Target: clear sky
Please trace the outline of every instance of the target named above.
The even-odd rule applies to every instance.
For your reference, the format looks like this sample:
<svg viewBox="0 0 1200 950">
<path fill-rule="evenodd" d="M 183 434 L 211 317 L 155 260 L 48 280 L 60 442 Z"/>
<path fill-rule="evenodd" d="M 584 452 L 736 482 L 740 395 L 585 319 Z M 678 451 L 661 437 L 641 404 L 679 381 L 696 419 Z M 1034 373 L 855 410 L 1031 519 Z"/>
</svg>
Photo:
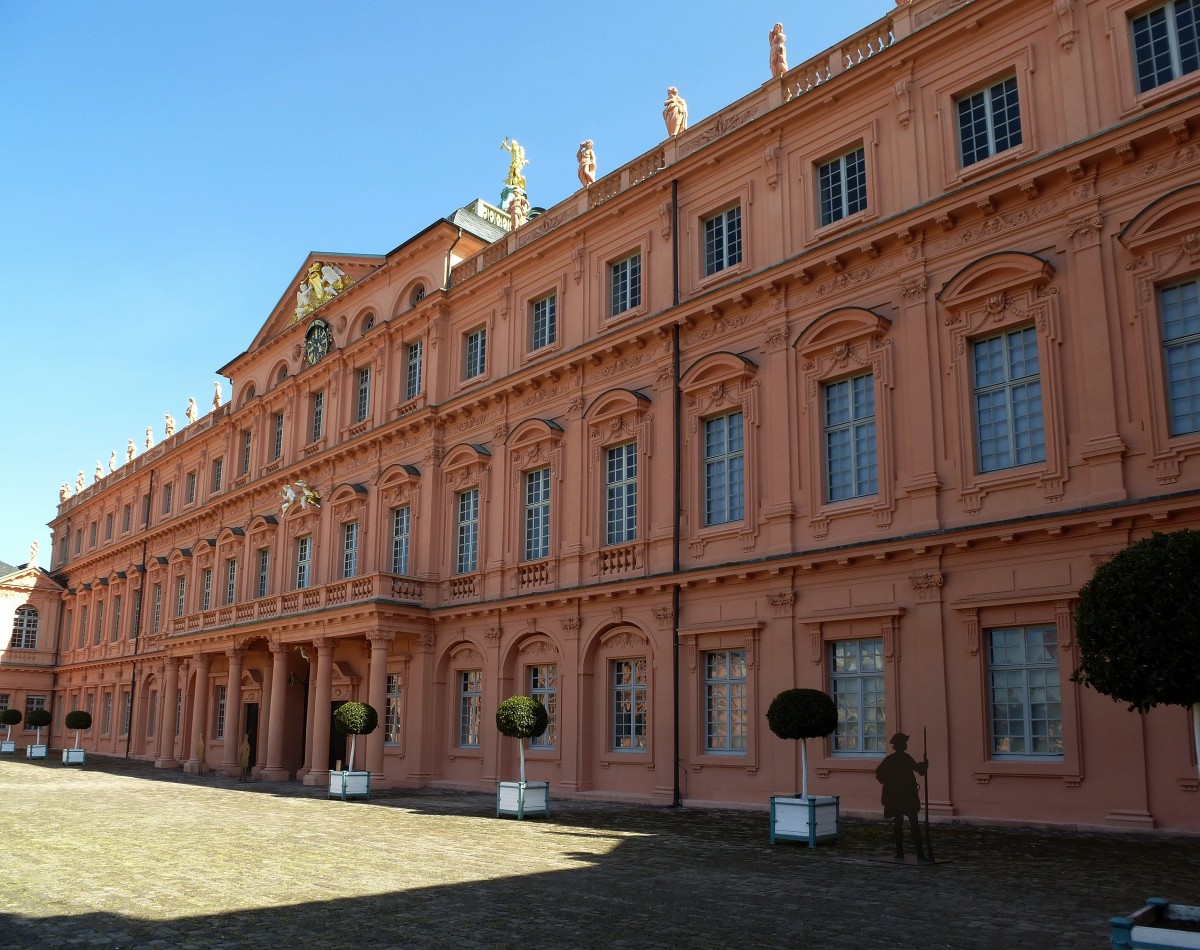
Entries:
<svg viewBox="0 0 1200 950">
<path fill-rule="evenodd" d="M 147 425 L 161 441 L 166 410 L 182 424 L 189 395 L 208 412 L 217 370 L 247 347 L 311 250 L 381 254 L 478 196 L 497 203 L 510 156 L 498 146 L 509 135 L 525 146 L 530 203 L 548 208 L 577 190 L 575 152 L 581 139 L 593 138 L 601 176 L 653 147 L 666 137 L 660 110 L 669 84 L 688 101 L 691 124 L 748 93 L 769 77 L 767 32 L 778 19 L 786 27 L 789 64 L 797 65 L 888 14 L 895 0 L 842 0 L 838 3 L 692 0 L 686 3 L 405 3 L 400 0 L 161 2 L 157 0 L 0 0 L 0 353 L 0 560 L 21 565 L 37 538 L 43 567 L 50 561 L 48 522 L 56 513 L 59 485 L 92 472 L 132 438 L 141 452 Z"/>
</svg>

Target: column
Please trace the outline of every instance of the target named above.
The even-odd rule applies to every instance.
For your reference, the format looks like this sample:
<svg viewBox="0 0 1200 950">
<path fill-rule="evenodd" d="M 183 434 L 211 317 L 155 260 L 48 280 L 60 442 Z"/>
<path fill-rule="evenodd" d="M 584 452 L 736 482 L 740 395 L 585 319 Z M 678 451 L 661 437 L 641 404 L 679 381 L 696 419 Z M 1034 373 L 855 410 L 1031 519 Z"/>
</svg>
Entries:
<svg viewBox="0 0 1200 950">
<path fill-rule="evenodd" d="M 240 729 L 241 683 L 244 650 L 235 647 L 225 651 L 228 658 L 228 675 L 226 689 L 226 703 L 224 720 L 224 754 L 220 774 L 235 777 L 240 774 L 240 764 L 238 757 L 242 736 Z"/>
<path fill-rule="evenodd" d="M 304 730 L 303 760 L 295 775 L 295 779 L 304 783 L 307 775 L 311 768 L 313 745 L 313 730 L 315 699 L 316 665 L 315 644 L 306 655 L 304 647 L 300 648 L 300 654 L 307 664 L 307 669 L 305 675 L 305 698 L 306 718 Z"/>
<path fill-rule="evenodd" d="M 269 674 L 264 677 L 262 692 L 260 696 L 258 730 L 255 761 L 252 768 L 252 774 L 256 777 L 260 777 L 266 766 L 266 753 L 268 741 L 271 699 L 272 695 L 272 678 Z"/>
<path fill-rule="evenodd" d="M 160 768 L 176 768 L 178 764 L 174 754 L 175 740 L 175 713 L 180 661 L 179 657 L 169 656 L 165 659 L 164 677 L 159 705 L 158 744 L 155 767 Z"/>
<path fill-rule="evenodd" d="M 204 758 L 207 746 L 205 731 L 207 722 L 209 687 L 208 678 L 211 660 L 210 655 L 199 653 L 192 658 L 195 671 L 191 740 L 187 752 L 190 756 L 185 763 L 184 771 L 193 774 L 202 774 L 205 766 Z"/>
<path fill-rule="evenodd" d="M 283 764 L 283 756 L 285 704 L 287 689 L 287 646 L 278 640 L 273 640 L 270 645 L 272 657 L 272 671 L 266 766 L 262 773 L 262 779 L 269 781 L 286 781 L 289 775 Z"/>
<path fill-rule="evenodd" d="M 366 765 L 371 774 L 372 787 L 383 787 L 383 758 L 385 737 L 382 720 L 386 713 L 387 691 L 387 662 L 394 633 L 379 631 L 367 634 L 371 649 L 369 670 L 368 703 L 375 709 L 381 720 L 379 727 L 367 736 Z"/>
<path fill-rule="evenodd" d="M 312 747 L 310 761 L 311 767 L 304 780 L 305 785 L 323 786 L 327 781 L 330 766 L 329 757 L 330 733 L 331 722 L 330 711 L 332 696 L 332 657 L 334 650 L 334 642 L 327 638 L 319 638 L 314 644 L 316 651 L 316 668 L 312 707 Z"/>
</svg>

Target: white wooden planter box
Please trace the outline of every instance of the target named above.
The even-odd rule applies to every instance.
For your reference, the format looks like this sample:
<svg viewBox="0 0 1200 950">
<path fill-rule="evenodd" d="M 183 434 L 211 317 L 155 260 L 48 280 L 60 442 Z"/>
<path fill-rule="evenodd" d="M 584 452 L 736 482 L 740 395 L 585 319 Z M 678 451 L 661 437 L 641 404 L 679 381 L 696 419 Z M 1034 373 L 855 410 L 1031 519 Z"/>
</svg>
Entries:
<svg viewBox="0 0 1200 950">
<path fill-rule="evenodd" d="M 527 815 L 536 815 L 549 816 L 549 782 L 499 782 L 497 794 L 497 816 L 506 815 L 514 815 L 521 820 Z"/>
<path fill-rule="evenodd" d="M 16 748 L 16 740 L 0 740 L 0 754 L 15 754 Z"/>
<path fill-rule="evenodd" d="M 804 841 L 812 848 L 821 841 L 838 841 L 840 817 L 840 796 L 772 796 L 770 802 L 771 833 L 770 838 L 772 845 L 778 840 Z"/>
<path fill-rule="evenodd" d="M 1115 917 L 1110 919 L 1111 935 L 1111 946 L 1117 950 L 1168 950 L 1172 948 L 1200 948 L 1200 907 L 1175 904 L 1161 898 L 1150 898 L 1142 908 L 1127 917 Z"/>
<path fill-rule="evenodd" d="M 33 759 L 36 758 L 47 758 L 48 744 L 44 744 L 32 744 L 27 747 L 27 758 Z"/>
<path fill-rule="evenodd" d="M 64 748 L 62 751 L 62 760 L 63 764 L 85 764 L 86 749 L 80 748 Z"/>
<path fill-rule="evenodd" d="M 348 798 L 364 798 L 369 799 L 370 791 L 370 771 L 329 771 L 329 798 L 338 797 L 344 801 Z"/>
</svg>

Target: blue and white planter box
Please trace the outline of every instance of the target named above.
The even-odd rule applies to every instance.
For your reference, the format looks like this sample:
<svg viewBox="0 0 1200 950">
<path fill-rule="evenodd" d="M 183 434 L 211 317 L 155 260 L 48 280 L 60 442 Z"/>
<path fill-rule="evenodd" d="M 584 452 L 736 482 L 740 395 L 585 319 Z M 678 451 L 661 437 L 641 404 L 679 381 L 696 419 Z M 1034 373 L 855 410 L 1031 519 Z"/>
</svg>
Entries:
<svg viewBox="0 0 1200 950">
<path fill-rule="evenodd" d="M 48 751 L 48 744 L 32 744 L 27 747 L 27 758 L 31 759 L 42 758 L 46 758 Z"/>
<path fill-rule="evenodd" d="M 822 841 L 838 841 L 840 818 L 840 796 L 772 796 L 770 800 L 771 843 L 781 840 L 804 841 L 812 848 Z"/>
<path fill-rule="evenodd" d="M 334 771 L 330 770 L 329 775 L 329 798 L 339 797 L 344 801 L 349 798 L 361 798 L 370 799 L 370 771 Z"/>
<path fill-rule="evenodd" d="M 549 782 L 498 782 L 497 801 L 497 816 L 506 815 L 515 815 L 519 820 L 529 815 L 549 816 Z"/>
<path fill-rule="evenodd" d="M 1142 908 L 1127 917 L 1114 917 L 1110 919 L 1111 935 L 1111 944 L 1114 950 L 1173 950 L 1177 948 L 1200 948 L 1200 907 L 1174 904 L 1160 898 L 1150 898 Z"/>
<path fill-rule="evenodd" d="M 86 758 L 86 749 L 80 748 L 64 748 L 62 751 L 62 760 L 63 764 L 85 764 Z"/>
<path fill-rule="evenodd" d="M 15 754 L 16 748 L 16 740 L 0 740 L 0 754 Z"/>
</svg>

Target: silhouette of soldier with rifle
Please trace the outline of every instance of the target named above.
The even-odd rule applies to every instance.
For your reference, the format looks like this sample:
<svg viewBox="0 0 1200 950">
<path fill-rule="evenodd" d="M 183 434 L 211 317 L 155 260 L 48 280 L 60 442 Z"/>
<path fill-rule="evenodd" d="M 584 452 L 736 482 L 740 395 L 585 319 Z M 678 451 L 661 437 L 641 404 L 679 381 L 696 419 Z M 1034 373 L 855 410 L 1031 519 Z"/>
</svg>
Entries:
<svg viewBox="0 0 1200 950">
<path fill-rule="evenodd" d="M 895 751 L 886 757 L 876 769 L 876 778 L 882 785 L 882 800 L 885 818 L 894 820 L 895 860 L 903 860 L 905 855 L 903 843 L 903 825 L 905 817 L 909 819 L 914 849 L 919 863 L 928 863 L 933 860 L 923 846 L 919 820 L 921 805 L 919 788 L 915 775 L 926 776 L 929 762 L 926 756 L 919 764 L 907 752 L 909 736 L 897 732 L 889 742 Z"/>
</svg>

